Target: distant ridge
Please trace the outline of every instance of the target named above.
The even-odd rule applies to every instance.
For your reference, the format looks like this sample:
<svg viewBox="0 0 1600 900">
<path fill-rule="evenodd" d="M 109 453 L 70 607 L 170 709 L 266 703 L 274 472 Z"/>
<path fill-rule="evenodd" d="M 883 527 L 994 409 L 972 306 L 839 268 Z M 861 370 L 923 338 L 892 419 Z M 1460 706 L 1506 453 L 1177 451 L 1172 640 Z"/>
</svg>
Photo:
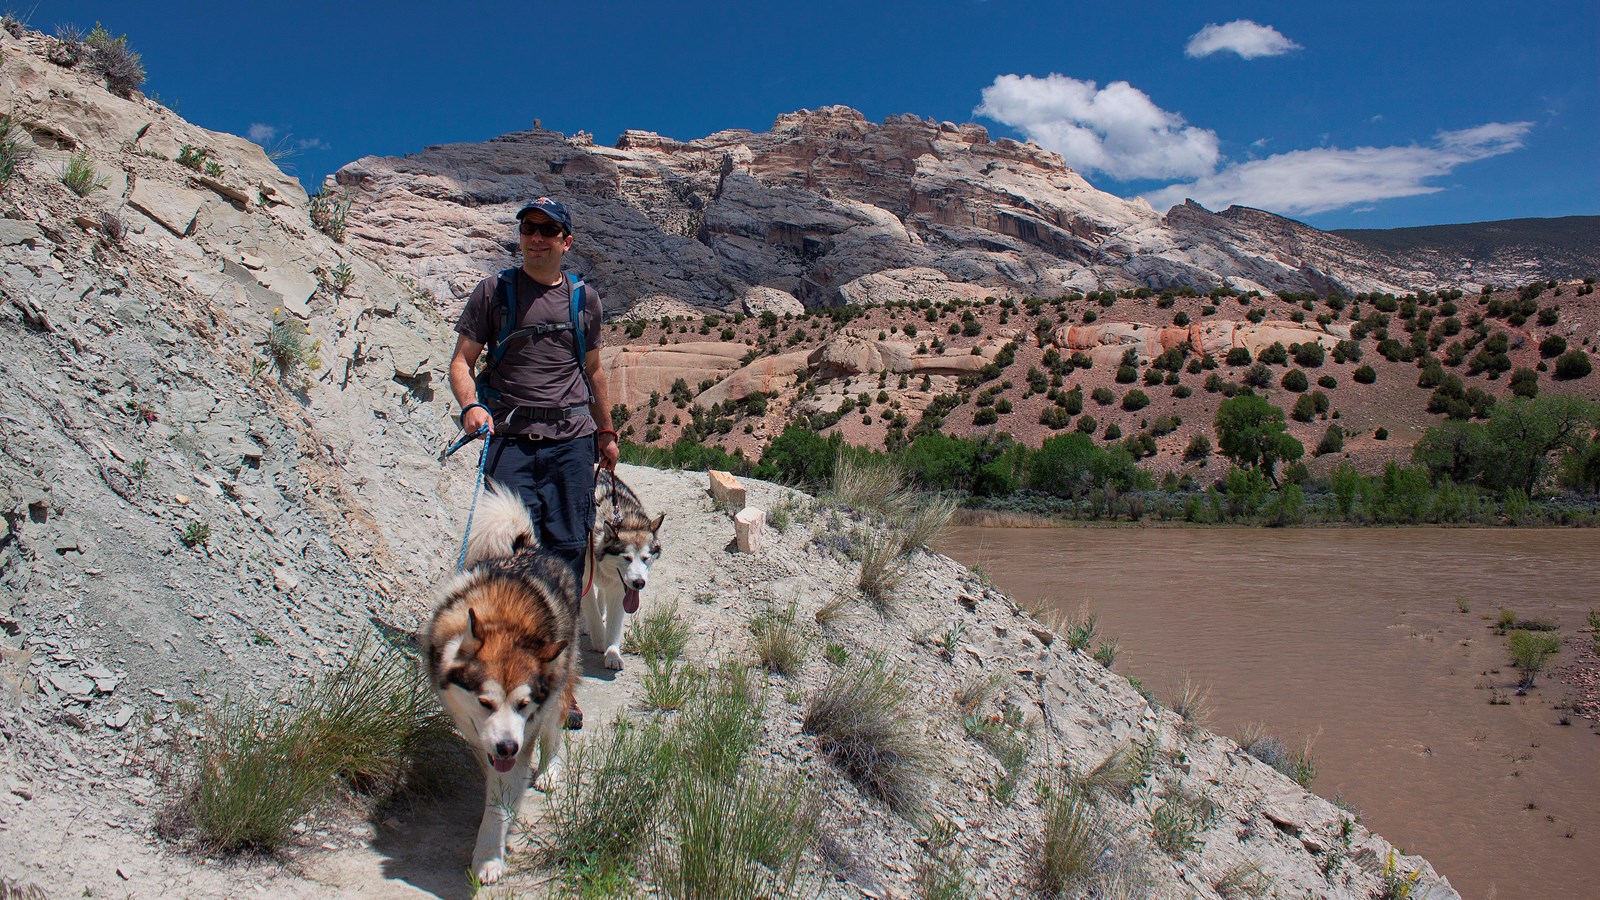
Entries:
<svg viewBox="0 0 1600 900">
<path fill-rule="evenodd" d="M 1539 259 L 1542 272 L 1546 277 L 1570 278 L 1600 275 L 1600 216 L 1567 216 L 1547 218 L 1523 218 L 1473 223 L 1382 229 L 1341 229 L 1328 232 L 1386 252 L 1420 261 L 1425 256 L 1460 257 L 1479 265 L 1505 266 L 1519 259 Z"/>
</svg>

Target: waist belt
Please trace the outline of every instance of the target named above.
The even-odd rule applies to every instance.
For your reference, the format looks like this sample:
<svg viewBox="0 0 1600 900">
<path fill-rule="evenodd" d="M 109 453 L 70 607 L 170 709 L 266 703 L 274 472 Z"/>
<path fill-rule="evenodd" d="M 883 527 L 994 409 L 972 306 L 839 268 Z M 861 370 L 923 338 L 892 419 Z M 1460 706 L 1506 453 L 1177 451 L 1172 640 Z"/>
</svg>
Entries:
<svg viewBox="0 0 1600 900">
<path fill-rule="evenodd" d="M 495 415 L 496 421 L 509 428 L 516 420 L 528 421 L 561 421 L 588 415 L 588 404 L 581 404 L 567 407 L 514 406 L 501 409 Z"/>
</svg>

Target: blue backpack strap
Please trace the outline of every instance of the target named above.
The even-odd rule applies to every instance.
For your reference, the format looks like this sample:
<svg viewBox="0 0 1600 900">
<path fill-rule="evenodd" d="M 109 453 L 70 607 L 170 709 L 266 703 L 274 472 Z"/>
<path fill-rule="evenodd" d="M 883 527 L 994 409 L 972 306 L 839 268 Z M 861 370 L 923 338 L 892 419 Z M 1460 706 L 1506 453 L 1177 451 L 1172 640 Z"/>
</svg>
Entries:
<svg viewBox="0 0 1600 900">
<path fill-rule="evenodd" d="M 586 338 L 582 318 L 585 304 L 584 299 L 585 284 L 576 274 L 568 274 L 570 297 L 570 315 L 571 327 L 574 333 L 574 345 L 579 366 L 582 367 L 586 356 Z"/>
<path fill-rule="evenodd" d="M 585 307 L 585 285 L 581 278 L 574 273 L 567 276 L 570 287 L 570 312 L 571 328 L 573 332 L 574 346 L 578 371 L 592 400 L 595 395 L 589 380 L 586 368 L 586 336 L 583 325 L 583 315 Z"/>
</svg>

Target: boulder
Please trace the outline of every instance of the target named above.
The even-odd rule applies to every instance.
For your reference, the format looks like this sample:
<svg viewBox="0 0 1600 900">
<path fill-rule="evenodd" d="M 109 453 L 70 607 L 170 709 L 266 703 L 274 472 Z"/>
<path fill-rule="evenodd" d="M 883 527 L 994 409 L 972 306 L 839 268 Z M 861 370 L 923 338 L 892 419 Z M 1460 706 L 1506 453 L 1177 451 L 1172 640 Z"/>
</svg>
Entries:
<svg viewBox="0 0 1600 900">
<path fill-rule="evenodd" d="M 744 292 L 741 302 L 742 307 L 747 314 L 759 316 L 763 312 L 772 312 L 781 318 L 787 314 L 800 315 L 805 312 L 804 304 L 788 292 L 774 288 L 762 286 L 753 286 Z"/>
</svg>

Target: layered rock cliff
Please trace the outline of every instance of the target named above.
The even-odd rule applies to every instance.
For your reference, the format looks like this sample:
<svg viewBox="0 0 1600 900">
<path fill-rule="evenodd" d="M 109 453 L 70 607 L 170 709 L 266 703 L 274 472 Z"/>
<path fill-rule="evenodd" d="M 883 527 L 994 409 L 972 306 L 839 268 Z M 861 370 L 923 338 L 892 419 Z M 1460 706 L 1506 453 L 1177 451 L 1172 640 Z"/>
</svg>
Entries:
<svg viewBox="0 0 1600 900">
<path fill-rule="evenodd" d="M 1007 293 L 1053 297 L 1072 290 L 1228 286 L 1271 291 L 1395 291 L 1436 286 L 1438 278 L 1362 245 L 1260 211 L 1232 209 L 1217 216 L 1190 204 L 1163 215 L 1143 203 L 1098 191 L 1053 153 L 1008 139 L 991 140 L 984 128 L 901 115 L 874 124 L 854 110 L 836 106 L 781 115 L 768 132 L 724 131 L 688 143 L 630 130 L 612 148 L 538 128 L 482 142 L 435 146 L 403 158 L 367 157 L 343 167 L 333 179 L 354 202 L 350 216 L 352 237 L 397 271 L 407 272 L 442 298 L 461 298 L 483 274 L 505 265 L 515 248 L 509 221 L 519 203 L 546 194 L 570 204 L 579 227 L 573 265 L 608 291 L 614 310 L 666 299 L 709 310 L 736 307 L 754 292 L 783 292 L 812 307 L 918 298 L 949 300 Z"/>
</svg>

